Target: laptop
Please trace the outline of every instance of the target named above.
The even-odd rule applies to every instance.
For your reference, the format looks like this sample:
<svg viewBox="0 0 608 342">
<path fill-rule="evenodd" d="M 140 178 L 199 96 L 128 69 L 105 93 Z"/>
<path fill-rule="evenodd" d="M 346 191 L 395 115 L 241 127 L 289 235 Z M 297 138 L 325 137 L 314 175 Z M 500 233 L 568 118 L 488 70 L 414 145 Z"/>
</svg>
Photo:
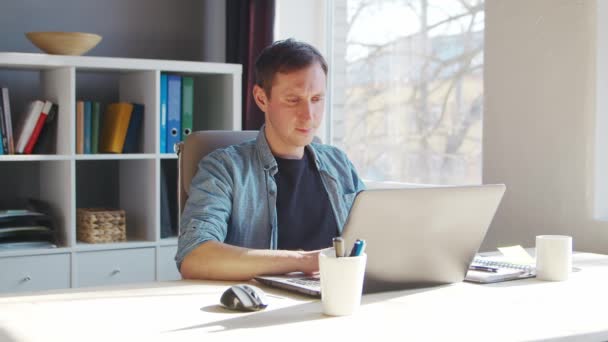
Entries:
<svg viewBox="0 0 608 342">
<path fill-rule="evenodd" d="M 367 263 L 364 281 L 363 293 L 371 293 L 425 287 L 460 282 L 464 279 L 470 264 L 478 251 L 500 203 L 505 190 L 505 184 L 483 185 L 364 190 L 358 194 L 351 209 L 342 234 L 347 247 L 347 254 L 356 239 L 364 239 L 366 243 Z M 254 278 L 260 283 L 289 290 L 320 298 L 321 293 L 318 275 L 306 276 L 300 272 L 276 276 L 261 276 Z"/>
</svg>

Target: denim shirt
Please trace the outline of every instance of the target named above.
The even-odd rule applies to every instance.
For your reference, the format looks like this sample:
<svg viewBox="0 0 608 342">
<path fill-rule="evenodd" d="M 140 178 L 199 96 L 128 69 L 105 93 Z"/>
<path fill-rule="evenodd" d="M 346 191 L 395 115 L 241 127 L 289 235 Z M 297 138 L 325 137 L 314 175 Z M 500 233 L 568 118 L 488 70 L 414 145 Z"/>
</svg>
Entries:
<svg viewBox="0 0 608 342">
<path fill-rule="evenodd" d="M 201 244 L 207 241 L 216 241 L 242 247 L 258 249 L 277 249 L 278 233 L 276 204 L 277 186 L 274 177 L 278 170 L 277 163 L 268 145 L 263 127 L 255 140 L 213 151 L 199 162 L 198 171 L 191 181 L 189 196 L 182 213 L 177 253 L 175 259 L 179 271 L 184 257 Z M 358 176 L 354 167 L 344 152 L 332 146 L 313 143 L 306 146 L 312 153 L 323 184 L 328 195 L 339 231 L 342 230 L 356 194 L 364 189 L 364 184 Z"/>
</svg>

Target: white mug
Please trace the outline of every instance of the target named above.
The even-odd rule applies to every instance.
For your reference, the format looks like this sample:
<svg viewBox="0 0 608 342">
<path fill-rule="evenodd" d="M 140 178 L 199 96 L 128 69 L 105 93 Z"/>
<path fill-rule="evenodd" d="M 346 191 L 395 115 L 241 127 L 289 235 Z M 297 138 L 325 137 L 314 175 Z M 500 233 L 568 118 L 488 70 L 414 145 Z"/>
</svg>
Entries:
<svg viewBox="0 0 608 342">
<path fill-rule="evenodd" d="M 353 257 L 344 257 L 336 258 L 334 248 L 322 250 L 319 256 L 319 264 L 323 313 L 327 315 L 336 316 L 340 316 L 353 314 L 359 306 L 362 298 L 362 291 L 366 262 L 366 254 L 364 253 L 359 256 Z"/>
<path fill-rule="evenodd" d="M 536 277 L 541 280 L 554 281 L 562 281 L 567 280 L 572 268 L 572 237 L 568 236 L 554 235 L 540 235 L 536 237 Z"/>
</svg>

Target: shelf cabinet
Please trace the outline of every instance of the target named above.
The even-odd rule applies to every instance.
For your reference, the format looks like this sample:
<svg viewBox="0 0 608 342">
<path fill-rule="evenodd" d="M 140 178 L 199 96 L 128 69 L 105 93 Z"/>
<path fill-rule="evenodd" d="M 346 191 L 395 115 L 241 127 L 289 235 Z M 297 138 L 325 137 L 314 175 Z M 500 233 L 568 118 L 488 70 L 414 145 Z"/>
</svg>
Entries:
<svg viewBox="0 0 608 342">
<path fill-rule="evenodd" d="M 241 66 L 235 64 L 99 57 L 63 56 L 23 53 L 0 53 L 0 86 L 9 88 L 13 128 L 21 119 L 28 102 L 35 99 L 50 100 L 58 105 L 57 119 L 47 155 L 0 155 L 0 201 L 7 202 L 18 199 L 33 198 L 42 200 L 48 204 L 56 224 L 58 249 L 0 250 L 0 293 L 157 280 L 171 280 L 180 278 L 173 260 L 177 243 L 177 205 L 172 205 L 169 219 L 161 215 L 161 178 L 165 176 L 168 198 L 176 202 L 177 184 L 177 158 L 175 154 L 160 152 L 160 81 L 162 73 L 192 77 L 194 81 L 193 130 L 241 130 Z M 76 104 L 77 100 L 100 101 L 103 110 L 108 103 L 123 101 L 144 104 L 144 110 L 138 152 L 129 154 L 76 154 Z M 127 242 L 107 244 L 90 244 L 76 240 L 76 209 L 83 207 L 104 207 L 125 209 L 127 218 Z M 174 229 L 161 233 L 163 222 L 170 222 Z M 28 277 L 32 280 L 20 281 Z"/>
</svg>

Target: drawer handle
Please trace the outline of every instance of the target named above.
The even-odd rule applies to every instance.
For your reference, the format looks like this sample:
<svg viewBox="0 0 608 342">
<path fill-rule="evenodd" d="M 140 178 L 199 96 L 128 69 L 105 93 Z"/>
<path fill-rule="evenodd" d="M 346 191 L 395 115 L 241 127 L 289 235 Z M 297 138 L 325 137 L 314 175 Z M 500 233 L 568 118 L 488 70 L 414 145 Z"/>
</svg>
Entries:
<svg viewBox="0 0 608 342">
<path fill-rule="evenodd" d="M 111 273 L 112 276 L 117 275 L 121 272 L 120 269 L 116 268 L 118 269 L 114 269 Z"/>
<path fill-rule="evenodd" d="M 22 282 L 27 282 L 31 280 L 31 277 L 29 276 L 25 276 L 22 280 Z"/>
</svg>

